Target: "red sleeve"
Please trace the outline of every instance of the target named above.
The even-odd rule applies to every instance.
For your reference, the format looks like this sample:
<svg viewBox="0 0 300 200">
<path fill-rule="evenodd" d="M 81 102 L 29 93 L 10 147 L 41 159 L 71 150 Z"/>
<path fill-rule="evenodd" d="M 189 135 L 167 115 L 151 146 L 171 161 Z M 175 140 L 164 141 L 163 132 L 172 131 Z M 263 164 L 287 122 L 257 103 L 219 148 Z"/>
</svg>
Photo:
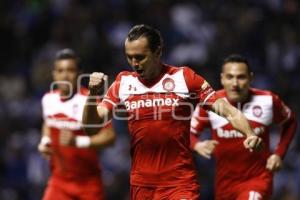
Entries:
<svg viewBox="0 0 300 200">
<path fill-rule="evenodd" d="M 200 134 L 205 128 L 210 126 L 210 122 L 209 121 L 207 112 L 201 107 L 198 105 L 195 110 L 192 117 L 191 121 L 190 140 L 190 148 L 193 149 L 194 149 L 195 144 L 199 141 L 198 137 Z"/>
<path fill-rule="evenodd" d="M 273 122 L 281 126 L 282 128 L 281 132 L 280 133 L 280 140 L 278 145 L 274 152 L 282 158 L 283 158 L 296 131 L 297 123 L 296 118 L 294 114 L 290 109 L 289 107 L 285 105 L 283 101 L 276 95 L 273 94 L 273 111 L 274 115 L 273 118 Z"/>
<path fill-rule="evenodd" d="M 103 99 L 99 105 L 102 106 L 106 107 L 108 110 L 112 111 L 112 109 L 120 103 L 119 94 L 120 83 L 122 74 L 122 71 L 116 78 L 116 79 L 109 88 Z"/>
<path fill-rule="evenodd" d="M 218 98 L 214 90 L 205 79 L 201 76 L 195 73 L 194 71 L 187 67 L 184 67 L 184 76 L 188 86 L 189 91 L 195 98 L 199 99 L 199 101 L 201 105 L 204 109 L 209 109 L 211 106 L 217 99 Z"/>
</svg>

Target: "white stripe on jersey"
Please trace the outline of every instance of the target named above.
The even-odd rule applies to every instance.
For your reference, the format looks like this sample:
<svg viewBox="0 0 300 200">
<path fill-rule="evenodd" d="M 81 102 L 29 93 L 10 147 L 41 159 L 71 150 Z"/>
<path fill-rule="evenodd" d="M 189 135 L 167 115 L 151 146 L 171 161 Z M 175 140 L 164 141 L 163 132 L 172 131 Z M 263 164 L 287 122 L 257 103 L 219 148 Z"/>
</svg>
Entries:
<svg viewBox="0 0 300 200">
<path fill-rule="evenodd" d="M 188 98 L 190 95 L 183 73 L 183 69 L 179 70 L 175 73 L 170 75 L 171 74 L 165 74 L 158 83 L 149 88 L 144 85 L 139 81 L 137 77 L 131 76 L 133 75 L 122 76 L 120 81 L 119 96 L 121 102 L 125 102 L 127 98 L 131 95 L 139 94 L 139 95 L 143 94 L 148 95 L 146 94 L 150 92 L 162 94 L 168 92 L 163 87 L 163 81 L 167 78 L 171 78 L 173 81 L 174 79 L 175 87 L 172 91 L 173 92 L 178 96 L 182 97 L 183 98 Z"/>
<path fill-rule="evenodd" d="M 101 101 L 106 102 L 107 102 L 113 105 L 114 106 L 116 106 L 116 104 L 112 101 L 108 99 L 104 99 Z"/>
<path fill-rule="evenodd" d="M 204 99 L 203 104 L 205 104 L 208 99 L 216 92 L 214 91 L 212 92 Z"/>
</svg>

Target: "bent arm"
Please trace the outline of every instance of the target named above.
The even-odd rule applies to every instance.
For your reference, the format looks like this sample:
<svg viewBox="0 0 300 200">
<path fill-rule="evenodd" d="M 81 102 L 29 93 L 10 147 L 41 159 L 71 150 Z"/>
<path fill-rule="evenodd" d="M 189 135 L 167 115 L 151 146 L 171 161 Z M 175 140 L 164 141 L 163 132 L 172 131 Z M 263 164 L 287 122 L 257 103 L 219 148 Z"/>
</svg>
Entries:
<svg viewBox="0 0 300 200">
<path fill-rule="evenodd" d="M 39 145 L 38 143 L 38 150 L 42 155 L 44 158 L 49 159 L 52 153 L 52 151 L 50 145 L 51 144 L 50 131 L 49 127 L 47 126 L 45 122 L 44 122 L 42 126 L 42 131 L 41 129 L 42 135 Z"/>
<path fill-rule="evenodd" d="M 112 127 L 105 127 L 107 128 L 102 128 L 97 134 L 90 136 L 91 141 L 90 146 L 92 148 L 97 148 L 97 149 L 106 147 L 111 145 L 114 144 L 116 138 L 114 130 Z"/>
<path fill-rule="evenodd" d="M 93 135 L 98 133 L 99 131 L 106 123 L 111 117 L 110 111 L 106 108 L 103 106 L 97 106 L 97 102 L 95 96 L 90 93 L 87 98 L 86 102 L 84 106 L 82 121 L 84 131 L 89 135 Z"/>
<path fill-rule="evenodd" d="M 280 140 L 278 145 L 274 153 L 278 155 L 282 158 L 283 158 L 287 151 L 288 147 L 291 142 L 291 141 L 295 134 L 297 126 L 297 121 L 294 113 L 292 113 L 290 118 L 285 122 L 282 125 L 282 129 L 280 135 Z"/>
<path fill-rule="evenodd" d="M 254 135 L 255 135 L 248 122 L 246 118 L 242 113 L 242 112 L 237 109 L 224 100 L 222 99 L 217 99 L 212 105 L 211 110 L 219 115 L 224 117 L 231 123 L 234 128 L 243 134 L 248 137 Z"/>
</svg>

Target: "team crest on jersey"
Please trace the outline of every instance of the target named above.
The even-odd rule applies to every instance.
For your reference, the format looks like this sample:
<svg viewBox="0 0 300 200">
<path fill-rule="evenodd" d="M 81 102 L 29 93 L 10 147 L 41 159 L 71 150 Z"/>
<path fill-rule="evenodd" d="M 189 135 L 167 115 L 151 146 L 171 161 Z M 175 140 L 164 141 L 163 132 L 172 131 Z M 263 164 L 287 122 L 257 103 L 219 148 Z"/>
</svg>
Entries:
<svg viewBox="0 0 300 200">
<path fill-rule="evenodd" d="M 263 113 L 262 108 L 261 106 L 257 105 L 252 108 L 253 114 L 255 117 L 261 117 Z"/>
<path fill-rule="evenodd" d="M 163 89 L 169 92 L 173 91 L 175 87 L 175 83 L 173 79 L 169 78 L 165 78 L 167 79 L 164 79 L 162 83 L 163 85 Z"/>
</svg>

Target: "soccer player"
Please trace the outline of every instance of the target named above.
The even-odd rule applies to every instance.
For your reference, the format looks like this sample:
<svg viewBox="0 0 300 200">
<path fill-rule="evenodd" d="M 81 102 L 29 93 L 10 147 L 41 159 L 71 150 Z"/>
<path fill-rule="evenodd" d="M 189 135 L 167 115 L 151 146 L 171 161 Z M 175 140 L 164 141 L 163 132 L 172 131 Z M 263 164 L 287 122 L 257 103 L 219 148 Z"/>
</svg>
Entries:
<svg viewBox="0 0 300 200">
<path fill-rule="evenodd" d="M 244 117 L 237 121 L 233 116 L 242 114 L 222 99 L 218 99 L 210 85 L 199 75 L 187 67 L 177 67 L 161 63 L 160 59 L 162 54 L 163 42 L 159 31 L 147 25 L 135 25 L 128 33 L 125 43 L 125 52 L 127 60 L 134 72 L 125 71 L 120 73 L 107 92 L 101 104 L 95 105 L 95 97 L 108 77 L 100 72 L 91 73 L 89 84 L 90 93 L 84 110 L 83 121 L 85 125 L 101 123 L 107 118 L 111 117 L 120 104 L 124 105 L 128 113 L 128 122 L 131 139 L 131 149 L 132 165 L 130 181 L 131 185 L 130 195 L 132 200 L 142 200 L 147 199 L 156 200 L 167 199 L 171 200 L 184 199 L 194 200 L 199 199 L 199 186 L 197 181 L 195 168 L 191 152 L 189 148 L 190 142 L 190 120 L 194 102 L 203 102 L 205 109 L 216 111 L 230 120 L 236 128 L 248 136 L 244 143 L 245 147 L 251 150 L 257 148 L 261 145 L 261 139 L 255 135 Z M 86 127 L 85 130 L 91 134 L 98 129 Z"/>
<path fill-rule="evenodd" d="M 232 105 L 241 110 L 248 120 L 256 135 L 260 136 L 263 140 L 265 147 L 261 152 L 250 152 L 245 150 L 241 145 L 244 139 L 244 135 L 237 130 L 225 119 L 211 112 L 206 112 L 203 108 L 197 107 L 191 121 L 191 146 L 197 153 L 209 159 L 213 152 L 216 160 L 216 167 L 215 194 L 217 200 L 266 200 L 271 198 L 273 173 L 282 167 L 282 160 L 294 135 L 296 128 L 296 120 L 293 113 L 276 94 L 266 90 L 262 90 L 254 88 L 250 88 L 250 84 L 253 77 L 253 74 L 249 67 L 248 61 L 243 57 L 239 55 L 230 55 L 225 59 L 222 67 L 221 80 L 224 89 L 217 91 L 217 94 Z M 271 124 L 276 124 L 282 127 L 280 140 L 278 145 L 274 152 L 270 151 L 269 131 Z M 202 132 L 205 127 L 211 127 L 212 140 L 199 141 L 197 137 L 198 133 Z"/>
<path fill-rule="evenodd" d="M 51 175 L 44 195 L 43 200 L 100 200 L 104 199 L 97 149 L 104 147 L 114 142 L 115 134 L 111 125 L 108 125 L 91 136 L 86 135 L 82 128 L 82 122 L 81 122 L 84 105 L 87 97 L 88 91 L 87 89 L 77 85 L 77 78 L 80 72 L 79 65 L 79 59 L 73 50 L 69 49 L 64 49 L 57 52 L 54 64 L 53 76 L 54 82 L 51 86 L 57 85 L 57 89 L 46 93 L 42 99 L 42 106 L 44 122 L 42 132 L 42 138 L 40 143 L 38 149 L 43 156 L 50 159 Z"/>
</svg>

